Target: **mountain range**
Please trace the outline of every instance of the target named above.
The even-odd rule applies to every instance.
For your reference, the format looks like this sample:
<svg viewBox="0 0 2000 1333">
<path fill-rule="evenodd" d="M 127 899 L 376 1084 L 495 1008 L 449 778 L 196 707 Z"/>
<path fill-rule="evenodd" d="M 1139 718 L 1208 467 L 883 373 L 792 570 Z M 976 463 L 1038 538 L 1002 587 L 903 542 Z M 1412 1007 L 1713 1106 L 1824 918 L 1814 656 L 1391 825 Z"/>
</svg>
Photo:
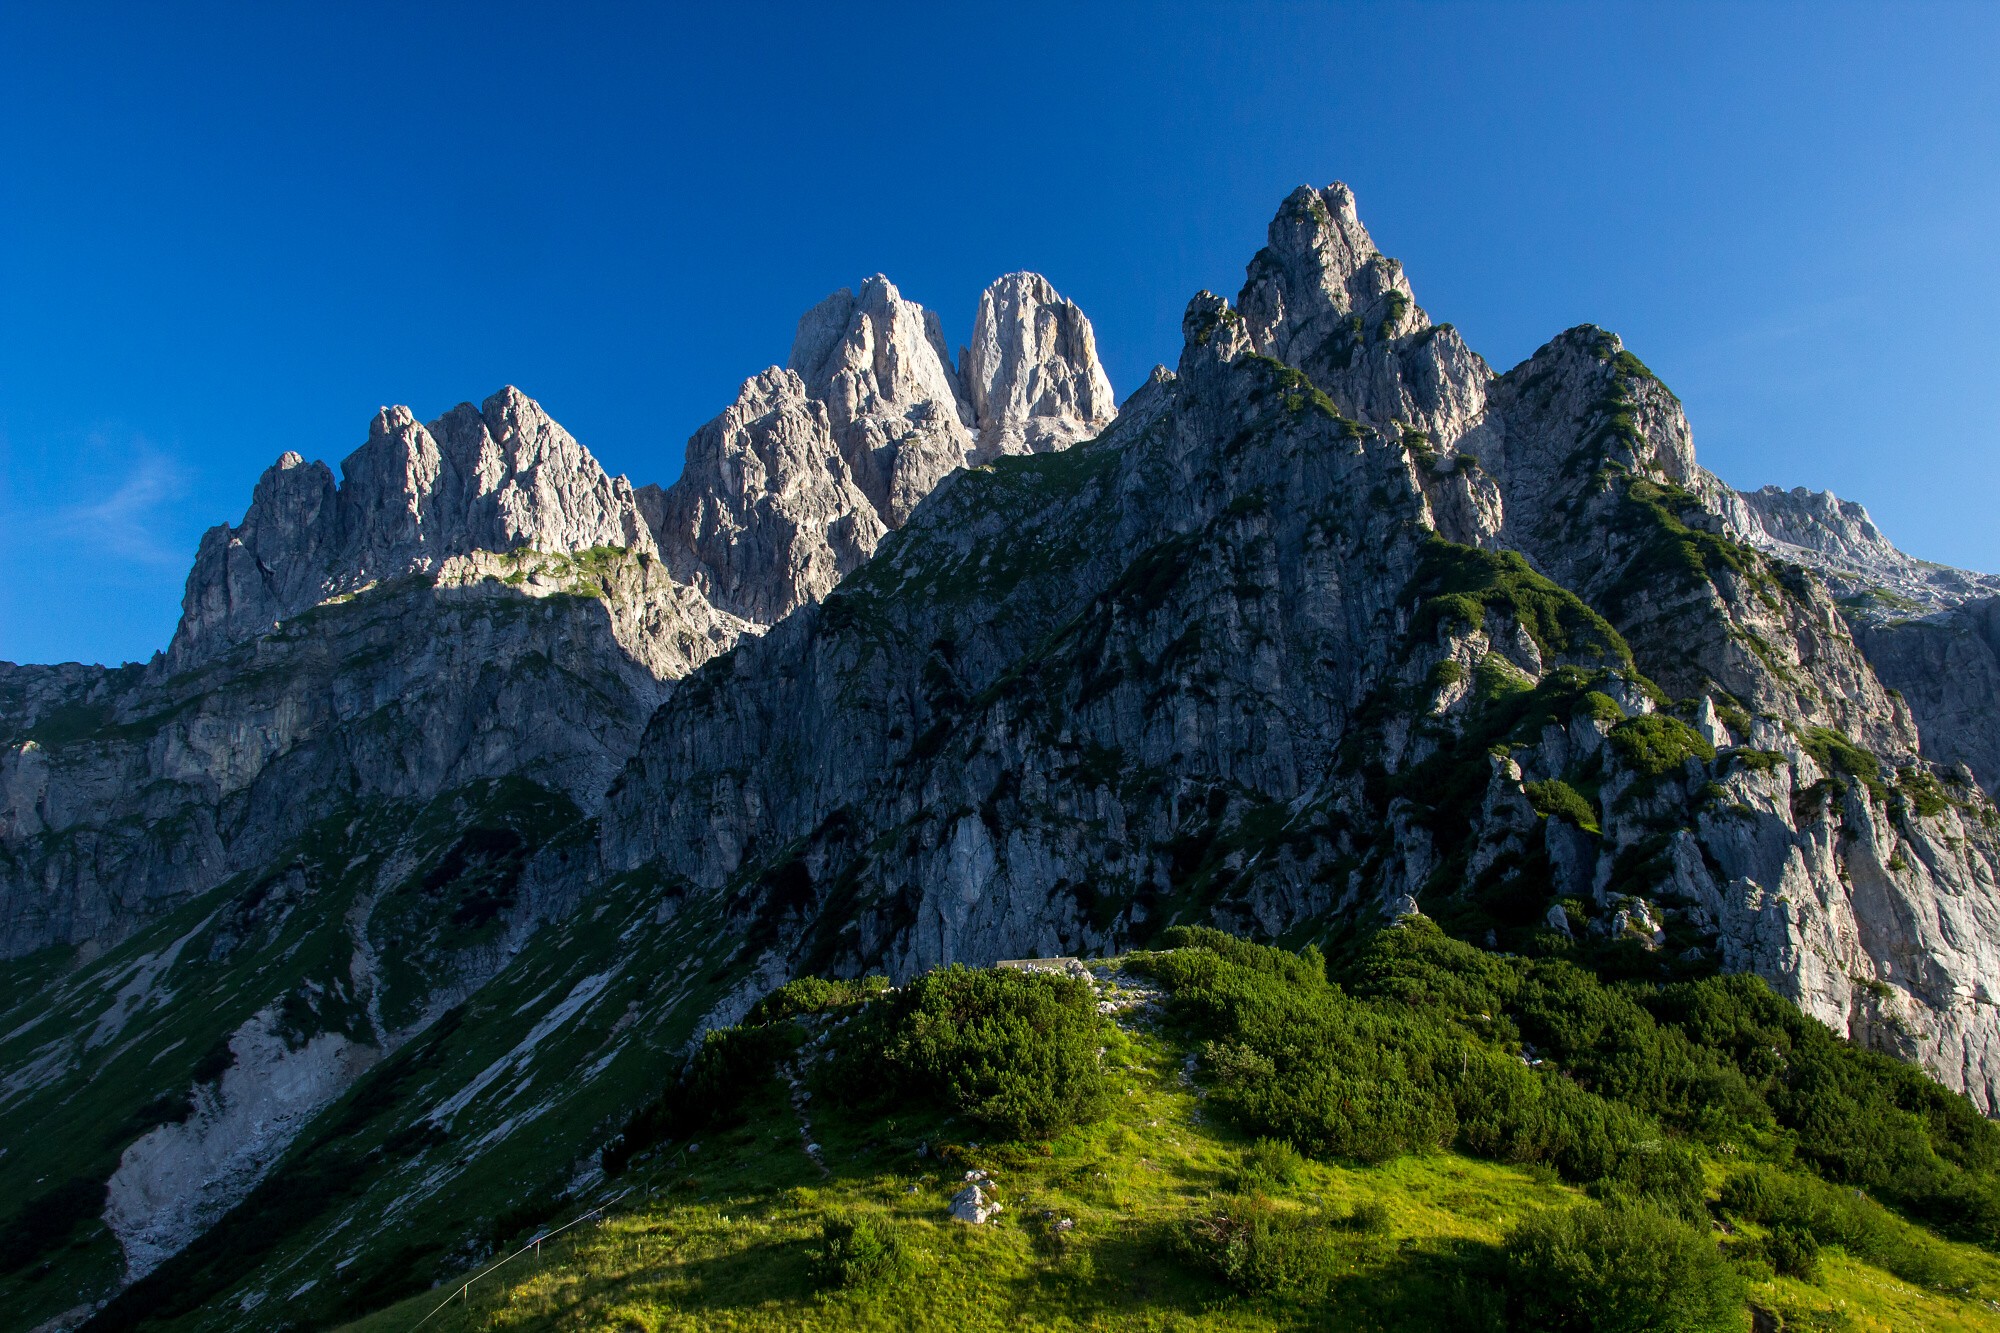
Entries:
<svg viewBox="0 0 2000 1333">
<path fill-rule="evenodd" d="M 1007 274 L 982 293 L 969 343 L 952 359 L 938 320 L 879 275 L 808 310 L 790 352 L 693 436 L 674 484 L 632 486 L 512 387 L 426 423 L 385 407 L 339 472 L 288 449 L 261 477 L 243 519 L 203 536 L 172 643 L 145 665 L 0 666 L 0 1176 L 16 1208 L 0 1238 L 0 1315 L 19 1328 L 310 1328 L 372 1309 L 481 1258 L 519 1222 L 602 1187 L 598 1153 L 698 1040 L 792 976 L 885 973 L 897 984 L 943 963 L 1122 952 L 1187 923 L 1333 950 L 1412 913 L 1498 952 L 1582 951 L 1635 978 L 1749 972 L 1854 1043 L 1915 1062 L 1991 1116 L 2000 1095 L 2000 577 L 1930 565 L 1896 550 L 1859 505 L 1807 490 L 1738 492 L 1699 465 L 1681 402 L 1613 333 L 1571 328 L 1502 374 L 1426 313 L 1338 184 L 1287 197 L 1233 302 L 1203 291 L 1188 304 L 1180 360 L 1116 403 L 1085 315 L 1037 274 Z"/>
</svg>

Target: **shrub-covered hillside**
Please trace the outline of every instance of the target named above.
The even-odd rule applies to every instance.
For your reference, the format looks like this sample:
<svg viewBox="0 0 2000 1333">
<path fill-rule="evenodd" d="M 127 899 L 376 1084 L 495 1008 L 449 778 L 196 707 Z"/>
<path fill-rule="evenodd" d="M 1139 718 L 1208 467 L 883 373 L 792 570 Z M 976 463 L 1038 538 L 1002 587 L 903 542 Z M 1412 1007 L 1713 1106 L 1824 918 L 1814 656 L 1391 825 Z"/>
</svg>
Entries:
<svg viewBox="0 0 2000 1333">
<path fill-rule="evenodd" d="M 456 1293 L 442 1287 L 355 1325 L 357 1333 L 426 1329 L 1053 1327 L 1648 1330 L 2000 1328 L 2000 1130 L 1920 1073 L 1842 1042 L 1750 977 L 1668 984 L 1609 982 L 1571 963 L 1486 954 L 1409 917 L 1331 968 L 1315 948 L 1290 953 L 1201 928 L 1169 930 L 1162 949 L 1082 969 L 940 969 L 896 991 L 874 981 L 795 981 L 704 1042 L 681 1075 L 605 1149 L 609 1207 L 535 1247 L 549 1226 L 523 1230 L 494 1255 L 521 1254 Z"/>
</svg>

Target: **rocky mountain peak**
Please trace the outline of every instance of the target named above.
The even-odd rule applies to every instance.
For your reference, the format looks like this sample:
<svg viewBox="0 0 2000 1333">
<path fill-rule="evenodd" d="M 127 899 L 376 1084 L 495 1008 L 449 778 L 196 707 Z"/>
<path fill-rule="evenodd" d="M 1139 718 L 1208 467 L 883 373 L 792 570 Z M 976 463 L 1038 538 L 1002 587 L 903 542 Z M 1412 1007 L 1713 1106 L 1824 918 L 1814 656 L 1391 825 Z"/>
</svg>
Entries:
<svg viewBox="0 0 2000 1333">
<path fill-rule="evenodd" d="M 823 597 L 948 475 L 968 463 L 1010 453 L 1047 452 L 1099 433 L 1118 412 L 1086 317 L 1039 274 L 1013 273 L 996 280 L 982 295 L 973 335 L 955 373 L 945 358 L 940 321 L 880 275 L 829 296 L 802 316 L 786 369 L 773 367 L 743 383 L 735 403 L 690 438 L 682 476 L 665 493 L 648 487 L 637 495 L 674 577 L 696 586 L 719 609 L 767 625 Z"/>
<path fill-rule="evenodd" d="M 1622 976 L 1753 970 L 1839 1034 L 1919 1060 L 1990 1113 L 2000 1110 L 2000 816 L 1977 784 L 2000 780 L 2000 596 L 1911 605 L 1861 579 L 1963 577 L 1896 553 L 1861 508 L 1812 492 L 1735 493 L 1698 466 L 1681 403 L 1612 333 L 1572 328 L 1502 377 L 1425 316 L 1338 184 L 1287 199 L 1236 303 L 1203 291 L 1187 305 L 1178 375 L 1159 369 L 1115 416 L 1089 322 L 1041 276 L 1009 273 L 989 287 L 955 369 L 934 316 L 878 275 L 806 313 L 787 367 L 763 369 L 693 438 L 674 486 L 630 488 L 516 388 L 431 420 L 385 406 L 339 472 L 288 449 L 263 473 L 244 517 L 203 537 L 169 671 L 0 665 L 0 957 L 78 944 L 77 970 L 8 1013 L 16 1106 L 0 1181 L 33 1208 L 46 1180 L 106 1187 L 106 1229 L 52 1235 L 31 1318 L 0 1289 L 0 1324 L 199 1290 L 216 1327 L 265 1327 L 285 1291 L 289 1318 L 336 1323 L 333 1287 L 432 1277 L 403 1258 L 417 1241 L 457 1256 L 659 1094 L 662 1064 L 791 975 L 910 975 L 939 962 L 1120 953 L 1175 921 L 1272 936 L 1329 934 L 1416 911 L 1468 944 L 1615 962 Z M 316 1213 L 256 1211 L 336 1169 L 354 1179 Z M 75 1178 L 70 1126 L 128 1126 Z M 192 1240 L 201 1248 L 123 1297 L 115 1284 Z M 1075 455 L 963 468 L 965 461 L 1073 444 Z M 300 1287 L 298 1265 L 340 1254 L 335 1283 Z M 247 1217 L 283 1247 L 237 1262 Z M 237 1059 L 218 1081 L 203 1071 L 218 1043 Z M 189 1179 L 228 1177 L 191 1205 Z"/>
<path fill-rule="evenodd" d="M 972 447 L 972 415 L 949 368 L 941 326 L 935 313 L 903 298 L 892 283 L 878 273 L 863 283 L 859 295 L 843 287 L 802 316 L 787 367 L 798 374 L 810 395 L 826 404 L 833 433 L 856 481 L 887 527 L 897 527 L 943 476 L 963 465 Z"/>
<path fill-rule="evenodd" d="M 1418 332 L 1430 323 L 1418 306 L 1399 262 L 1382 255 L 1358 217 L 1353 193 L 1338 181 L 1320 191 L 1302 185 L 1287 198 L 1268 227 L 1266 247 L 1252 260 L 1238 304 L 1258 351 L 1295 365 L 1313 360 L 1328 343 L 1351 335 L 1349 320 L 1358 316 L 1365 328 L 1390 336 Z"/>
<path fill-rule="evenodd" d="M 1731 493 L 1728 513 L 1731 523 L 1748 541 L 1780 558 L 1812 568 L 1849 601 L 1849 613 L 1870 620 L 1952 609 L 1971 600 L 2000 596 L 2000 577 L 1963 570 L 1915 558 L 1897 548 L 1878 527 L 1864 506 L 1824 491 L 1766 486 L 1758 490 Z"/>
<path fill-rule="evenodd" d="M 1203 289 L 1191 299 L 1184 312 L 1182 326 L 1184 344 L 1179 363 L 1179 377 L 1199 376 L 1204 368 L 1232 362 L 1242 355 L 1254 350 L 1242 317 L 1225 298 Z"/>
<path fill-rule="evenodd" d="M 1479 420 L 1491 371 L 1449 325 L 1435 327 L 1417 304 L 1401 263 L 1382 254 L 1360 221 L 1351 190 L 1338 182 L 1319 190 L 1302 185 L 1287 198 L 1268 228 L 1266 246 L 1251 260 L 1237 303 L 1252 348 L 1303 371 L 1350 416 L 1379 426 L 1397 423 L 1426 435 L 1434 446 L 1446 449 Z"/>
<path fill-rule="evenodd" d="M 1038 453 L 1062 448 L 1103 431 L 1118 412 L 1112 388 L 1099 360 L 1091 324 L 1077 305 L 1061 297 L 1044 276 L 1020 271 L 998 278 L 981 295 L 970 345 L 960 350 L 959 379 L 978 426 L 974 456 L 980 461 L 1003 454 Z"/>
<path fill-rule="evenodd" d="M 256 634 L 332 595 L 407 574 L 435 572 L 446 559 L 476 551 L 503 552 L 525 547 L 548 552 L 576 552 L 604 545 L 652 552 L 655 543 L 627 480 L 608 476 L 594 458 L 522 391 L 508 385 L 477 408 L 463 402 L 425 427 L 407 406 L 384 406 L 374 415 L 366 441 L 343 461 L 337 488 L 330 470 L 289 450 L 263 475 L 240 525 L 220 525 L 205 534 L 187 585 L 183 616 L 168 658 L 176 670 Z"/>
<path fill-rule="evenodd" d="M 797 371 L 772 367 L 744 382 L 734 403 L 690 438 L 682 476 L 661 496 L 658 528 L 663 555 L 675 577 L 698 588 L 715 606 L 764 625 L 777 622 L 802 603 L 817 601 L 872 552 L 887 530 L 869 497 L 859 488 L 834 436 L 827 404 L 811 395 Z"/>
</svg>

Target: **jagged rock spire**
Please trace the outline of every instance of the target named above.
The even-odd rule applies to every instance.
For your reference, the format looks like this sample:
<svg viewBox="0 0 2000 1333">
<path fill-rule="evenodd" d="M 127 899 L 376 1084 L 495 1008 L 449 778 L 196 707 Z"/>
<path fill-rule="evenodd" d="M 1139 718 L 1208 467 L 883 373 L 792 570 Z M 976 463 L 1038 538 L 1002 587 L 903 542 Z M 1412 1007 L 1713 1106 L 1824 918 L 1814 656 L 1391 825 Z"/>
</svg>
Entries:
<svg viewBox="0 0 2000 1333">
<path fill-rule="evenodd" d="M 1449 325 L 1435 326 L 1417 304 L 1400 262 L 1382 255 L 1358 217 L 1352 192 L 1338 181 L 1320 191 L 1302 185 L 1287 198 L 1269 226 L 1267 246 L 1252 259 L 1237 304 L 1254 349 L 1304 371 L 1350 415 L 1378 426 L 1397 421 L 1427 434 L 1435 446 L 1446 448 L 1473 426 L 1483 408 L 1491 371 Z"/>
<path fill-rule="evenodd" d="M 1295 365 L 1318 360 L 1329 344 L 1351 339 L 1353 318 L 1393 336 L 1429 327 L 1429 319 L 1418 307 L 1400 264 L 1382 255 L 1359 219 L 1352 190 L 1338 181 L 1322 190 L 1300 185 L 1283 203 L 1268 228 L 1267 246 L 1252 260 L 1238 303 L 1254 345 L 1263 353 Z"/>
<path fill-rule="evenodd" d="M 1003 454 L 1058 450 L 1103 431 L 1117 413 L 1087 317 L 1039 274 L 1013 272 L 995 281 L 982 294 L 971 345 L 961 351 L 959 374 L 945 361 L 939 320 L 879 275 L 829 296 L 801 318 L 787 369 L 772 368 L 744 383 L 736 402 L 691 438 L 682 475 L 668 491 L 642 490 L 639 505 L 654 520 L 663 556 L 676 577 L 697 587 L 721 609 L 767 624 L 827 594 L 953 470 Z"/>
<path fill-rule="evenodd" d="M 1003 454 L 1048 452 L 1100 433 L 1118 413 L 1112 388 L 1099 360 L 1091 324 L 1077 305 L 1061 297 L 1044 276 L 1018 271 L 995 280 L 981 296 L 970 345 L 960 350 L 959 379 L 978 425 L 974 457 L 981 461 Z"/>
<path fill-rule="evenodd" d="M 464 403 L 424 427 L 405 406 L 385 407 L 376 414 L 366 442 L 345 459 L 338 488 L 327 468 L 288 450 L 260 481 L 241 525 L 220 525 L 205 534 L 184 595 L 182 621 L 168 656 L 177 668 L 259 632 L 333 594 L 411 573 L 432 571 L 453 555 L 530 547 L 556 553 L 607 545 L 652 551 L 654 542 L 626 479 L 609 477 L 593 457 L 523 392 L 508 385 L 477 408 Z"/>
<path fill-rule="evenodd" d="M 972 447 L 973 416 L 949 367 L 938 316 L 905 299 L 885 277 L 877 274 L 863 283 L 859 294 L 843 288 L 802 316 L 787 367 L 797 373 L 809 394 L 825 404 L 834 436 L 856 481 L 888 527 L 897 527 L 943 476 L 963 465 Z"/>
<path fill-rule="evenodd" d="M 856 484 L 834 438 L 826 403 L 809 396 L 798 372 L 773 367 L 743 383 L 736 402 L 690 438 L 682 477 L 661 497 L 658 527 L 663 555 L 675 577 L 698 588 L 716 607 L 764 624 L 774 623 L 803 603 L 819 601 L 843 577 L 871 554 L 886 530 L 871 501 Z"/>
<path fill-rule="evenodd" d="M 260 478 L 241 524 L 212 526 L 203 536 L 185 587 L 182 616 L 170 653 L 177 664 L 184 664 L 266 630 L 290 608 L 307 606 L 320 599 L 324 574 L 338 539 L 337 487 L 330 468 L 288 449 Z"/>
</svg>

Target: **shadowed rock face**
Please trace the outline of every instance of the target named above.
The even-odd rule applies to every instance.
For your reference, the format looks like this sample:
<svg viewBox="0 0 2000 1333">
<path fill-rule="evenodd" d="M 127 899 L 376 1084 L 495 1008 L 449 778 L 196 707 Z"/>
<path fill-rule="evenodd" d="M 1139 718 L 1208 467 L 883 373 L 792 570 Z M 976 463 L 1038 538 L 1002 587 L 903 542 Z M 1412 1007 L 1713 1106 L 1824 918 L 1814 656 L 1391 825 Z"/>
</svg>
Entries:
<svg viewBox="0 0 2000 1333">
<path fill-rule="evenodd" d="M 1942 765 L 1964 765 L 1986 791 L 2000 790 L 2000 598 L 1986 597 L 1966 601 L 1922 616 L 1897 619 L 1855 616 L 1855 637 L 1883 683 L 1901 695 L 1916 720 L 1926 757 Z"/>
<path fill-rule="evenodd" d="M 1119 948 L 1166 914 L 1274 932 L 1387 904 L 1532 932 L 1561 893 L 1595 904 L 1590 929 L 1628 931 L 1764 975 L 1830 1025 L 1918 1058 L 1990 1110 L 2000 1103 L 2000 1026 L 1991 994 L 2000 928 L 1992 804 L 1971 784 L 1923 786 L 1918 727 L 1878 678 L 1825 584 L 1744 541 L 1744 501 L 1698 465 L 1680 402 L 1609 333 L 1580 327 L 1499 377 L 1416 308 L 1401 269 L 1376 254 L 1344 188 L 1294 193 L 1251 267 L 1239 309 L 1205 293 L 1190 305 L 1179 374 L 1151 384 L 1098 442 L 1048 464 L 1022 459 L 953 480 L 825 603 L 700 673 L 659 712 L 605 808 L 601 846 L 609 869 L 656 872 L 690 892 L 754 903 L 757 884 L 791 883 L 779 970 L 883 964 L 902 975 L 940 962 Z M 1480 735 L 1481 696 L 1516 687 L 1539 699 L 1589 682 L 1599 705 L 1509 740 L 1506 760 L 1450 739 Z M 1595 831 L 1536 815 L 1526 784 L 1561 779 L 1598 787 Z M 1435 598 L 1456 583 L 1535 579 L 1570 612 L 1492 591 L 1470 604 Z M 1695 737 L 1663 771 L 1632 747 L 1651 733 Z M 1439 789 L 1483 791 L 1471 808 L 1439 807 Z M 1532 911 L 1483 907 L 1531 884 Z M 800 876 L 818 887 L 821 916 L 795 892 Z M 1872 752 L 1826 747 L 1836 732 Z"/>
</svg>

